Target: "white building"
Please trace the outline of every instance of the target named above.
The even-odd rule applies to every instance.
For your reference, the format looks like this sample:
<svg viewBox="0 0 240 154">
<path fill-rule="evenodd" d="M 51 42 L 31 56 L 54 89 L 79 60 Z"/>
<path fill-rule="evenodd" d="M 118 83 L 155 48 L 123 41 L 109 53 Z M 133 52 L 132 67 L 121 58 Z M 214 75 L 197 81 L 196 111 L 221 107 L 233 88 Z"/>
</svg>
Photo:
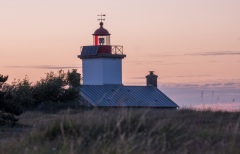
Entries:
<svg viewBox="0 0 240 154">
<path fill-rule="evenodd" d="M 127 56 L 123 54 L 123 48 L 122 46 L 110 45 L 110 36 L 109 32 L 105 29 L 103 27 L 103 22 L 100 22 L 100 28 L 95 31 L 93 35 L 93 46 L 83 46 L 82 48 L 81 55 L 79 55 L 79 58 L 82 59 L 83 81 L 83 85 L 94 85 L 115 84 L 122 84 L 122 59 Z"/>
<path fill-rule="evenodd" d="M 157 76 L 153 74 L 153 71 L 150 71 L 150 75 L 146 76 L 147 80 L 147 86 L 124 86 L 122 83 L 122 59 L 127 56 L 123 53 L 123 46 L 110 45 L 110 34 L 107 30 L 103 28 L 103 22 L 101 17 L 100 28 L 95 31 L 93 35 L 93 45 L 89 46 L 81 46 L 81 54 L 77 56 L 82 60 L 82 66 L 83 84 L 80 89 L 81 96 L 83 97 L 88 106 L 105 107 L 146 107 L 169 108 L 176 108 L 179 106 L 173 102 L 173 101 L 160 91 L 157 87 Z"/>
</svg>

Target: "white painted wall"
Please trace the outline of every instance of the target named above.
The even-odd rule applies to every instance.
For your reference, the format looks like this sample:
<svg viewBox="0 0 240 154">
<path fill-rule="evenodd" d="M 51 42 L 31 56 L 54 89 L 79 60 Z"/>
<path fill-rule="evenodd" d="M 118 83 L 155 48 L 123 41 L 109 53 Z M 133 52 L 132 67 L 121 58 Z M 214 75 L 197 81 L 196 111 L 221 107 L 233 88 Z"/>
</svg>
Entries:
<svg viewBox="0 0 240 154">
<path fill-rule="evenodd" d="M 122 84 L 122 59 L 120 58 L 91 58 L 89 59 L 82 59 L 83 86 L 84 85 L 94 85 L 113 84 Z"/>
</svg>

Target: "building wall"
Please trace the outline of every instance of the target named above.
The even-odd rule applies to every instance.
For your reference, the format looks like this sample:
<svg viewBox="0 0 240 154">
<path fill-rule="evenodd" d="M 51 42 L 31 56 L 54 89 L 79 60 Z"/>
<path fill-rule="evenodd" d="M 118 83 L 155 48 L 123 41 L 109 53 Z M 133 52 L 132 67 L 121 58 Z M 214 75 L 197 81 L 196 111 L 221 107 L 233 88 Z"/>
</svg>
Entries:
<svg viewBox="0 0 240 154">
<path fill-rule="evenodd" d="M 82 59 L 83 81 L 83 85 L 94 85 L 113 84 L 122 84 L 122 59 L 120 58 L 92 58 L 90 59 Z"/>
</svg>

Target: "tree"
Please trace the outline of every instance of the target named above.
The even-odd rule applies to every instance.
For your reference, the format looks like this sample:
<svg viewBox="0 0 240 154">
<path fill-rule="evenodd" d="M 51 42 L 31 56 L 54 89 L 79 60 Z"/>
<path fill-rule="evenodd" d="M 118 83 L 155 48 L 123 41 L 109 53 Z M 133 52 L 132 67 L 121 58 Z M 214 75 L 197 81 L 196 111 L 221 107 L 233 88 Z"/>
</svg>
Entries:
<svg viewBox="0 0 240 154">
<path fill-rule="evenodd" d="M 79 98 L 80 74 L 74 69 L 66 73 L 65 74 L 63 70 L 59 70 L 56 75 L 54 72 L 46 73 L 46 77 L 43 78 L 34 85 L 30 82 L 27 76 L 22 80 L 16 80 L 10 85 L 5 83 L 9 77 L 7 76 L 0 75 L 0 123 L 7 123 L 16 122 L 18 119 L 14 117 L 22 114 L 26 110 L 35 106 L 41 103 L 54 102 L 63 102 L 75 100 Z"/>
<path fill-rule="evenodd" d="M 77 70 L 68 71 L 67 75 L 63 70 L 59 70 L 56 75 L 54 72 L 46 73 L 46 78 L 43 78 L 39 81 L 37 81 L 36 85 L 33 86 L 33 97 L 36 103 L 37 104 L 50 101 L 55 102 L 61 101 L 62 102 L 72 100 L 78 98 L 79 92 L 78 88 L 80 84 L 80 76 L 77 72 Z"/>
<path fill-rule="evenodd" d="M 67 77 L 68 85 L 69 83 L 70 87 L 78 88 L 80 85 L 80 74 L 76 72 L 78 71 L 75 69 L 74 69 L 71 71 L 68 70 Z"/>
<path fill-rule="evenodd" d="M 24 76 L 26 77 L 22 80 L 20 80 L 12 82 L 12 85 L 8 86 L 8 93 L 10 93 L 12 97 L 11 102 L 17 104 L 21 105 L 24 109 L 25 110 L 31 108 L 34 104 L 33 94 L 32 93 L 33 89 L 31 85 L 32 84 L 29 80 L 27 76 Z"/>
<path fill-rule="evenodd" d="M 66 78 L 67 82 L 69 87 L 66 89 L 65 90 L 64 95 L 62 95 L 62 101 L 79 99 L 79 92 L 80 82 L 81 76 L 77 71 L 76 69 L 72 69 L 72 71 L 70 71 L 68 70 Z"/>
<path fill-rule="evenodd" d="M 55 72 L 46 73 L 46 78 L 42 78 L 39 82 L 38 80 L 36 84 L 33 88 L 33 96 L 36 101 L 37 104 L 43 102 L 53 101 L 54 102 L 58 101 L 60 98 L 62 94 L 63 96 L 64 91 L 63 86 L 64 88 L 67 84 L 68 83 L 65 80 L 66 73 L 65 75 L 64 71 L 60 70 L 57 75 L 55 74 L 53 73 Z"/>
<path fill-rule="evenodd" d="M 6 76 L 0 75 L 0 124 L 13 123 L 17 122 L 18 120 L 18 118 L 14 118 L 16 117 L 14 115 L 18 116 L 19 115 L 22 113 L 23 113 L 23 109 L 20 104 L 15 103 L 11 101 L 12 97 L 11 93 L 9 93 L 8 89 L 7 87 L 9 86 L 5 85 L 6 80 L 7 82 L 8 76 Z"/>
<path fill-rule="evenodd" d="M 0 89 L 2 85 L 2 84 L 7 81 L 8 77 L 9 76 L 6 76 L 0 75 Z"/>
</svg>

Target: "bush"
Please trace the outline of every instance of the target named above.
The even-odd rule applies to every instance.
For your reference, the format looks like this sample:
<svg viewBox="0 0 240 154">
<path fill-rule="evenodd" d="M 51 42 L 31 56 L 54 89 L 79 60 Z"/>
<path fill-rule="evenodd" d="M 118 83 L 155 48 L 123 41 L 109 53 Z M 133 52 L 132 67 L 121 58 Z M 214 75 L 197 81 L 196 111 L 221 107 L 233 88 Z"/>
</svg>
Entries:
<svg viewBox="0 0 240 154">
<path fill-rule="evenodd" d="M 26 76 L 23 80 L 14 81 L 11 85 L 5 84 L 8 78 L 7 76 L 0 75 L 0 123 L 9 122 L 14 122 L 18 120 L 12 115 L 20 115 L 23 111 L 33 107 L 41 103 L 52 102 L 62 102 L 71 101 L 79 98 L 80 75 L 76 72 L 78 71 L 74 69 L 75 70 L 69 71 L 65 74 L 63 70 L 59 70 L 56 75 L 54 72 L 46 73 L 46 78 L 43 78 L 34 85 L 32 87 L 32 84 Z"/>
<path fill-rule="evenodd" d="M 79 80 L 81 79 L 77 77 L 78 73 L 77 74 L 76 70 L 72 70 L 72 72 L 68 71 L 67 75 L 63 70 L 59 70 L 57 74 L 53 73 L 55 72 L 46 73 L 46 78 L 42 78 L 41 80 L 37 82 L 35 86 L 33 86 L 33 97 L 37 105 L 38 104 L 43 102 L 47 102 L 52 101 L 52 102 L 65 101 L 73 100 L 77 98 L 78 98 L 79 93 L 78 89 L 79 83 L 78 78 Z"/>
<path fill-rule="evenodd" d="M 0 124 L 13 123 L 14 123 L 19 120 L 13 115 L 21 115 L 19 114 L 23 113 L 23 106 L 22 108 L 21 104 L 14 102 L 14 97 L 11 88 L 11 86 L 9 86 L 3 82 L 6 82 L 8 78 L 7 76 L 0 75 Z"/>
<path fill-rule="evenodd" d="M 66 80 L 65 79 L 65 74 L 61 69 L 56 76 L 54 73 L 55 72 L 46 73 L 46 78 L 42 78 L 39 82 L 38 80 L 36 84 L 33 88 L 33 96 L 36 101 L 36 103 L 38 103 L 50 101 L 58 101 L 63 94 L 64 92 L 64 88 L 67 84 Z"/>
<path fill-rule="evenodd" d="M 81 79 L 79 72 L 78 74 L 76 69 L 73 69 L 71 73 L 68 69 L 67 78 L 67 80 L 69 85 L 74 88 L 78 88 L 80 85 L 80 79 L 81 81 L 80 77 Z"/>
<path fill-rule="evenodd" d="M 7 91 L 11 96 L 12 97 L 10 101 L 15 104 L 19 104 L 21 106 L 25 109 L 28 109 L 33 106 L 34 102 L 33 95 L 32 93 L 33 89 L 31 85 L 32 84 L 26 76 L 21 82 L 21 80 L 15 81 L 11 84 L 13 85 L 8 86 Z"/>
</svg>

